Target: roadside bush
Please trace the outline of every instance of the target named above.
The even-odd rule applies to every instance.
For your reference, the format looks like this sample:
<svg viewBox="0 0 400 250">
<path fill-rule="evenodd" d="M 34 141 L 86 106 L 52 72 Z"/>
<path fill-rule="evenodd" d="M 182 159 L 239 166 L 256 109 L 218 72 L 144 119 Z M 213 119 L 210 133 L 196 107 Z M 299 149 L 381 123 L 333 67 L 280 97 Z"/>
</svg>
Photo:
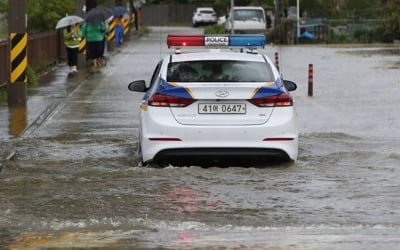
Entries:
<svg viewBox="0 0 400 250">
<path fill-rule="evenodd" d="M 372 41 L 372 32 L 368 29 L 359 29 L 354 32 L 354 40 L 358 42 L 365 43 L 371 43 Z"/>
<path fill-rule="evenodd" d="M 396 40 L 399 40 L 400 38 L 400 33 L 398 34 L 393 34 L 385 32 L 385 30 L 384 26 L 381 25 L 374 30 L 377 41 L 385 43 L 393 43 L 395 39 Z"/>
<path fill-rule="evenodd" d="M 330 29 L 329 32 L 329 34 L 327 42 L 330 43 L 345 43 L 349 41 L 348 37 L 346 33 L 339 32 L 337 33 L 332 29 Z"/>
<path fill-rule="evenodd" d="M 224 24 L 215 24 L 211 26 L 208 26 L 208 27 L 204 29 L 204 34 L 226 34 L 225 28 Z"/>
<path fill-rule="evenodd" d="M 355 41 L 363 43 L 371 43 L 375 42 L 392 43 L 393 41 L 393 36 L 391 36 L 384 32 L 384 31 L 383 27 L 378 26 L 376 27 L 356 30 L 354 33 L 354 37 Z"/>
<path fill-rule="evenodd" d="M 28 85 L 29 86 L 35 87 L 39 85 L 39 81 L 37 75 L 37 73 L 28 65 L 26 72 L 27 77 Z M 7 87 L 0 89 L 0 103 L 3 103 L 7 101 Z"/>
<path fill-rule="evenodd" d="M 294 20 L 284 19 L 282 19 L 282 23 L 277 27 L 268 32 L 267 35 L 268 42 L 279 44 L 289 44 L 293 42 L 294 35 L 293 33 L 293 29 L 295 22 Z"/>
<path fill-rule="evenodd" d="M 27 75 L 28 84 L 31 86 L 38 86 L 39 84 L 39 82 L 37 74 L 32 68 L 32 67 L 28 65 L 26 73 Z"/>
</svg>

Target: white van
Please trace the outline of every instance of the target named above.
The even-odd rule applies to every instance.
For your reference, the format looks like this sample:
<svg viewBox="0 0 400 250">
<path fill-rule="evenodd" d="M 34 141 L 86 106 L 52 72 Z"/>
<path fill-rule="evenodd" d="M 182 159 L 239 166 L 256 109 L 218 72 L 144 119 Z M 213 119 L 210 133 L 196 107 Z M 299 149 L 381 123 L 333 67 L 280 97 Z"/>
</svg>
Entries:
<svg viewBox="0 0 400 250">
<path fill-rule="evenodd" d="M 266 18 L 264 9 L 261 7 L 247 6 L 249 7 L 234 7 L 226 20 L 225 25 L 225 29 L 230 32 L 232 28 L 232 16 L 233 18 L 233 28 L 236 33 L 265 33 L 266 29 Z"/>
</svg>

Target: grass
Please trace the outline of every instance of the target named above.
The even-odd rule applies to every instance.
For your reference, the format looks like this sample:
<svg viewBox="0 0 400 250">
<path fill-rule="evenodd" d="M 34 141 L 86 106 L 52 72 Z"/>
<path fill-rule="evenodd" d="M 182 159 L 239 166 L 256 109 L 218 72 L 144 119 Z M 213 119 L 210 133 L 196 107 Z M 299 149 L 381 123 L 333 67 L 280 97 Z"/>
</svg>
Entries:
<svg viewBox="0 0 400 250">
<path fill-rule="evenodd" d="M 36 87 L 40 85 L 40 82 L 37 73 L 28 65 L 26 72 L 28 79 L 28 87 Z M 0 104 L 5 103 L 7 100 L 7 89 L 5 86 L 4 88 L 0 88 Z"/>
</svg>

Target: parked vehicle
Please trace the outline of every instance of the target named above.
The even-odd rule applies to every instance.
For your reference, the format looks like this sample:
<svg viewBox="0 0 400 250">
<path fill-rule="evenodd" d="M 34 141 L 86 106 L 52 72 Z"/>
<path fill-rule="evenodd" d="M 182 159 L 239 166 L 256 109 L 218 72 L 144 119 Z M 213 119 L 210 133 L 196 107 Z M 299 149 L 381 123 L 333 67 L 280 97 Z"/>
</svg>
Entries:
<svg viewBox="0 0 400 250">
<path fill-rule="evenodd" d="M 264 9 L 261 7 L 250 6 L 246 7 L 234 7 L 229 14 L 227 19 L 225 23 L 225 28 L 229 33 L 233 29 L 235 33 L 265 33 L 266 29 L 266 17 Z"/>
<path fill-rule="evenodd" d="M 217 23 L 217 17 L 216 13 L 212 7 L 199 7 L 201 8 L 197 8 L 193 13 L 192 22 L 194 27 L 196 27 L 201 24 L 213 24 Z"/>
</svg>

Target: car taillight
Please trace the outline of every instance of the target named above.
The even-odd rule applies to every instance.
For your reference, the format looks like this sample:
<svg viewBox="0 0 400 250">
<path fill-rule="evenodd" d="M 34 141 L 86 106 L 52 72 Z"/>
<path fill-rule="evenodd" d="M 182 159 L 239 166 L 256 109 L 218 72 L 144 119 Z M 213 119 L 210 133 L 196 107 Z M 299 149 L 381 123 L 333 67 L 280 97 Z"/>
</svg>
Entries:
<svg viewBox="0 0 400 250">
<path fill-rule="evenodd" d="M 293 100 L 291 96 L 286 93 L 283 93 L 283 94 L 254 99 L 248 100 L 252 103 L 257 106 L 262 107 L 275 107 L 292 106 L 293 104 Z"/>
<path fill-rule="evenodd" d="M 158 93 L 156 93 L 149 99 L 148 104 L 148 105 L 152 106 L 167 107 L 185 107 L 193 103 L 194 101 L 193 99 L 176 97 Z"/>
</svg>

